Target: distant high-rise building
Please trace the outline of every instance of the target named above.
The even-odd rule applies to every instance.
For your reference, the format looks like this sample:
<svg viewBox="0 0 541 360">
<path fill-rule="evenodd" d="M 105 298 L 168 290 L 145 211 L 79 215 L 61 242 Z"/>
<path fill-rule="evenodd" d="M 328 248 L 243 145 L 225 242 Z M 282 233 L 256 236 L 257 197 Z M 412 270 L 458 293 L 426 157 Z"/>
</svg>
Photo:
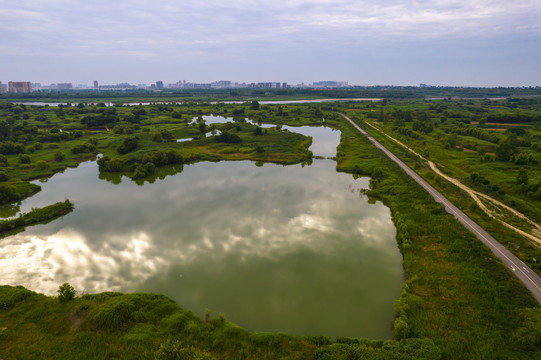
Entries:
<svg viewBox="0 0 541 360">
<path fill-rule="evenodd" d="M 218 81 L 211 84 L 212 88 L 219 89 L 231 88 L 231 81 L 230 81 L 220 80 L 222 81 Z"/>
<path fill-rule="evenodd" d="M 99 87 L 98 82 L 99 81 L 95 80 L 94 79 L 93 84 L 94 89 L 98 89 Z"/>
<path fill-rule="evenodd" d="M 156 89 L 159 90 L 163 90 L 163 81 L 156 81 Z"/>
<path fill-rule="evenodd" d="M 72 83 L 58 83 L 57 85 L 57 89 L 60 90 L 68 90 L 73 88 Z"/>
<path fill-rule="evenodd" d="M 5 85 L 4 86 L 0 80 L 0 93 L 5 93 L 7 91 Z"/>
<path fill-rule="evenodd" d="M 8 90 L 9 92 L 18 93 L 31 93 L 32 91 L 31 83 L 29 82 L 15 82 L 9 81 L 8 84 Z"/>
</svg>

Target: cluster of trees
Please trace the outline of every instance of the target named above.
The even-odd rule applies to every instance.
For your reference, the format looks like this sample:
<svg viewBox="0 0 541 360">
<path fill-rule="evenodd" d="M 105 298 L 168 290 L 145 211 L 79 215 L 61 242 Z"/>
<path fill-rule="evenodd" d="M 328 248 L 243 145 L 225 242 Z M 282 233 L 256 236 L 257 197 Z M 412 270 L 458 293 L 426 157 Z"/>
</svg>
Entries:
<svg viewBox="0 0 541 360">
<path fill-rule="evenodd" d="M 483 121 L 487 122 L 496 123 L 519 123 L 534 122 L 541 121 L 541 114 L 520 109 L 510 111 L 493 111 L 489 113 L 484 117 Z"/>
<path fill-rule="evenodd" d="M 489 193 L 497 194 L 501 196 L 505 195 L 505 190 L 501 189 L 496 185 L 491 184 L 489 180 L 482 176 L 477 173 L 472 173 L 469 178 L 470 183 L 474 185 L 478 188 L 481 188 L 484 192 Z"/>
<path fill-rule="evenodd" d="M 216 141 L 216 142 L 227 143 L 240 143 L 243 141 L 242 140 L 238 135 L 225 131 L 220 134 L 221 135 L 213 136 Z"/>
<path fill-rule="evenodd" d="M 524 195 L 531 199 L 536 200 L 541 200 L 541 181 L 538 181 L 536 184 L 530 183 L 529 175 L 527 171 L 522 167 L 517 175 L 516 184 L 519 188 L 519 192 Z"/>
<path fill-rule="evenodd" d="M 0 154 L 6 155 L 13 154 L 25 153 L 25 145 L 21 143 L 14 143 L 10 141 L 6 141 L 4 142 L 0 142 Z"/>
<path fill-rule="evenodd" d="M 407 128 L 402 126 L 396 127 L 395 125 L 392 129 L 397 132 L 401 134 L 409 137 L 415 139 L 421 139 L 422 137 L 423 136 L 419 133 L 409 128 Z"/>
<path fill-rule="evenodd" d="M 119 158 L 115 157 L 111 158 L 107 156 L 103 156 L 97 160 L 97 163 L 100 171 L 115 172 L 119 172 L 123 170 L 124 165 L 123 161 Z"/>
<path fill-rule="evenodd" d="M 169 131 L 165 129 L 164 129 L 159 132 L 154 134 L 152 137 L 153 141 L 160 142 L 169 142 L 174 141 L 174 139 L 173 134 Z M 203 128 L 205 128 L 205 124 L 203 123 L 202 122 Z M 203 129 L 203 134 L 205 130 Z"/>
<path fill-rule="evenodd" d="M 136 167 L 131 177 L 134 179 L 141 179 L 150 176 L 156 172 L 156 168 L 160 166 L 171 165 L 178 165 L 183 164 L 184 160 L 181 154 L 173 150 L 169 150 L 165 151 L 156 151 L 150 154 L 145 154 L 141 159 L 139 163 Z"/>
<path fill-rule="evenodd" d="M 419 131 L 424 133 L 427 134 L 433 131 L 434 127 L 433 123 L 430 121 L 423 121 L 417 120 L 413 122 L 412 126 L 412 130 L 415 131 Z"/>
<path fill-rule="evenodd" d="M 519 147 L 530 147 L 531 141 L 522 137 L 517 137 L 516 133 L 510 133 L 505 139 L 501 140 L 496 150 L 496 159 L 500 161 L 509 161 L 514 162 L 521 165 L 528 164 L 539 164 L 539 159 L 537 155 L 530 153 L 524 153 L 520 151 Z"/>
<path fill-rule="evenodd" d="M 130 152 L 136 149 L 138 146 L 139 139 L 135 136 L 129 136 L 124 138 L 121 144 L 118 148 L 117 150 L 119 154 L 125 154 Z"/>
<path fill-rule="evenodd" d="M 76 145 L 70 149 L 73 154 L 89 153 L 92 153 L 96 151 L 96 147 L 94 144 L 90 143 L 87 143 L 83 144 Z"/>
<path fill-rule="evenodd" d="M 135 159 L 129 159 L 124 162 L 121 158 L 104 156 L 98 159 L 97 161 L 100 171 L 113 172 L 128 172 L 133 171 L 131 177 L 134 179 L 139 179 L 147 177 L 155 173 L 157 167 L 168 165 L 174 165 L 183 164 L 184 160 L 182 156 L 179 152 L 172 150 L 167 150 L 163 151 L 155 151 L 151 153 L 144 154 L 141 158 Z"/>
<path fill-rule="evenodd" d="M 446 127 L 444 131 L 447 133 L 452 133 L 463 136 L 471 136 L 476 138 L 480 140 L 491 142 L 496 144 L 503 139 L 503 135 L 493 131 L 486 130 L 474 125 L 466 125 L 462 123 L 456 123 L 456 122 L 450 126 Z"/>
<path fill-rule="evenodd" d="M 108 113 L 103 113 L 99 115 L 87 115 L 81 119 L 81 124 L 85 125 L 89 128 L 101 127 L 105 126 L 112 125 L 120 121 L 119 117 L 116 114 L 116 109 L 110 108 L 111 111 L 106 112 Z"/>
<path fill-rule="evenodd" d="M 0 204 L 11 203 L 20 200 L 21 196 L 21 195 L 13 185 L 9 184 L 0 184 Z M 6 177 L 6 179 L 1 181 L 6 181 L 7 179 Z"/>
</svg>

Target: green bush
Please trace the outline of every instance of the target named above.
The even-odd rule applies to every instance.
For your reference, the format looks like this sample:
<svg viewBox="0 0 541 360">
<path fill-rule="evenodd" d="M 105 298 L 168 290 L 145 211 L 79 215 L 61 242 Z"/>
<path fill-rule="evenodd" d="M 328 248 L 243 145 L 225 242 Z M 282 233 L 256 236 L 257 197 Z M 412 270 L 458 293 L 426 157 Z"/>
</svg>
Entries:
<svg viewBox="0 0 541 360">
<path fill-rule="evenodd" d="M 49 168 L 50 167 L 48 163 L 46 161 L 42 160 L 38 160 L 36 163 L 37 168 L 41 170 L 44 170 Z"/>
<path fill-rule="evenodd" d="M 54 160 L 58 162 L 61 162 L 65 160 L 65 156 L 61 151 L 57 151 L 54 155 Z"/>
<path fill-rule="evenodd" d="M 31 160 L 29 156 L 25 154 L 19 153 L 18 158 L 20 164 L 28 164 L 32 161 Z"/>
</svg>

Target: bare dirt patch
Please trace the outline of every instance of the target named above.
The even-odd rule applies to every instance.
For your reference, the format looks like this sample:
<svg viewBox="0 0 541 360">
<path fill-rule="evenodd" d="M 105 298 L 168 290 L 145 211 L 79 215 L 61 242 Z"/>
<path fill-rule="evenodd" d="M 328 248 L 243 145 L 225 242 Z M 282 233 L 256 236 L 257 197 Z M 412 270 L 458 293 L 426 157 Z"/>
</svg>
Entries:
<svg viewBox="0 0 541 360">
<path fill-rule="evenodd" d="M 70 317 L 69 322 L 69 332 L 71 333 L 75 332 L 86 319 L 88 315 L 88 308 L 87 306 L 83 306 L 74 314 Z"/>
</svg>

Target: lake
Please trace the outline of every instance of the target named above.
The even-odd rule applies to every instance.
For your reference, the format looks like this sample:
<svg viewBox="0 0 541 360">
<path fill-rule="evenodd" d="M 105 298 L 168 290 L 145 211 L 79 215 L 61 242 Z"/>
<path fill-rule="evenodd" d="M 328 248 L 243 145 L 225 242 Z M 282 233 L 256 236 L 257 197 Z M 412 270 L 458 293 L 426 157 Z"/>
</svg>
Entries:
<svg viewBox="0 0 541 360">
<path fill-rule="evenodd" d="M 30 227 L 26 231 L 0 240 L 0 277 L 2 284 L 21 285 L 54 296 L 59 285 L 68 281 L 81 293 L 110 291 L 163 293 L 202 317 L 207 308 L 213 317 L 223 313 L 227 319 L 251 331 L 285 332 L 297 335 L 316 334 L 383 339 L 392 339 L 393 303 L 399 296 L 403 280 L 402 259 L 395 240 L 396 231 L 388 208 L 379 202 L 369 202 L 360 190 L 368 187 L 368 178 L 354 178 L 351 174 L 337 173 L 335 161 L 323 159 L 304 166 L 300 164 L 287 166 L 268 164 L 259 167 L 250 161 L 205 162 L 168 169 L 174 175 L 140 186 L 124 176 L 119 184 L 100 179 L 96 162 L 86 162 L 42 182 L 42 191 L 21 203 L 22 212 L 69 198 L 76 205 L 73 212 L 50 223 Z M 322 131 L 321 138 L 339 136 L 339 132 L 326 128 L 314 128 Z"/>
</svg>

